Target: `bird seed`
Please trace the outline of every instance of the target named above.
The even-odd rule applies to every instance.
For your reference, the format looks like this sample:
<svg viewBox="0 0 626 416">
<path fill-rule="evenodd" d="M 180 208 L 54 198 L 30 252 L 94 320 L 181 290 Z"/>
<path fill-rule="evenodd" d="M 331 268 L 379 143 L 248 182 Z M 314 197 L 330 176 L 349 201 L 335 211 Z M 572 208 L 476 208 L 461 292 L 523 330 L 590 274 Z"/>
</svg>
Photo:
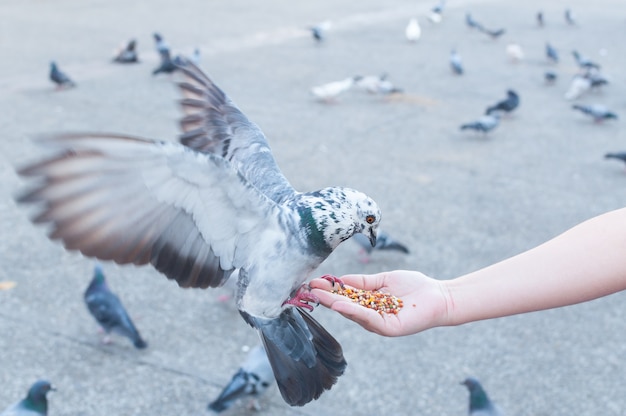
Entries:
<svg viewBox="0 0 626 416">
<path fill-rule="evenodd" d="M 334 293 L 345 296 L 352 300 L 352 301 L 368 308 L 373 309 L 382 315 L 383 313 L 392 314 L 397 314 L 403 306 L 403 300 L 393 295 L 376 291 L 371 291 L 347 287 L 332 290 L 332 293 Z"/>
</svg>

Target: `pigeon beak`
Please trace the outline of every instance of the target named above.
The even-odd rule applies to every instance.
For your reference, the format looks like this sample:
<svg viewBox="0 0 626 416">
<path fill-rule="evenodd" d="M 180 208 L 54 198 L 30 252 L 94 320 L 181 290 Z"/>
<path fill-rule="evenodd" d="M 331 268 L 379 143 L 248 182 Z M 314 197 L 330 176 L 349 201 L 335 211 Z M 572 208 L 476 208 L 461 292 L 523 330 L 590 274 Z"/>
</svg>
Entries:
<svg viewBox="0 0 626 416">
<path fill-rule="evenodd" d="M 372 228 L 370 229 L 369 240 L 370 242 L 372 247 L 375 247 L 376 245 L 377 236 L 376 231 Z"/>
</svg>

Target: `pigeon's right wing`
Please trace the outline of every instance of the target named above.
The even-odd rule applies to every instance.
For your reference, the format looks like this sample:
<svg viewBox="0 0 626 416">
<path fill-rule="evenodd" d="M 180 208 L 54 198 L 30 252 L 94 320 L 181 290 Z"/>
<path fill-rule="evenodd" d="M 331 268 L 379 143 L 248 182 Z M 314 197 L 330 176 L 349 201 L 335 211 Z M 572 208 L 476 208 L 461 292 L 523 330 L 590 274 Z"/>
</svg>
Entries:
<svg viewBox="0 0 626 416">
<path fill-rule="evenodd" d="M 121 264 L 150 264 L 183 287 L 213 287 L 221 285 L 235 268 L 248 266 L 247 261 L 254 257 L 262 239 L 269 240 L 268 244 L 282 243 L 285 233 L 280 221 L 283 209 L 255 189 L 222 158 L 199 153 L 177 143 L 156 141 L 117 135 L 93 134 L 65 134 L 50 137 L 45 142 L 62 153 L 21 169 L 20 175 L 39 179 L 30 190 L 19 197 L 18 202 L 37 204 L 39 211 L 33 222 L 51 224 L 50 238 L 62 240 L 65 246 L 101 260 L 112 260 Z"/>
<path fill-rule="evenodd" d="M 222 157 L 227 160 L 254 186 L 275 202 L 280 202 L 284 197 L 293 195 L 294 190 L 282 173 L 276 163 L 264 134 L 257 125 L 251 122 L 219 87 L 195 65 L 184 57 L 177 64 L 180 69 L 179 74 L 184 78 L 178 85 L 184 98 L 180 102 L 185 115 L 180 122 L 183 133 L 180 137 L 181 143 L 203 153 L 209 153 Z"/>
</svg>

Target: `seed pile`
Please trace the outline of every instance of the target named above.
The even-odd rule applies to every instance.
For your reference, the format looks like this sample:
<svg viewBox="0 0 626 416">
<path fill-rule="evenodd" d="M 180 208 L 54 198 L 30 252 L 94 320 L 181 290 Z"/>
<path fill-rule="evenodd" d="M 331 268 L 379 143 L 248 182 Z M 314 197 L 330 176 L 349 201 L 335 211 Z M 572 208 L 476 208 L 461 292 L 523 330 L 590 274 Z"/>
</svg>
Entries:
<svg viewBox="0 0 626 416">
<path fill-rule="evenodd" d="M 382 315 L 383 313 L 394 314 L 398 314 L 399 310 L 403 307 L 403 301 L 395 296 L 377 291 L 370 291 L 346 287 L 332 290 L 332 293 L 336 293 L 350 298 L 354 302 L 371 309 L 375 310 Z"/>
</svg>

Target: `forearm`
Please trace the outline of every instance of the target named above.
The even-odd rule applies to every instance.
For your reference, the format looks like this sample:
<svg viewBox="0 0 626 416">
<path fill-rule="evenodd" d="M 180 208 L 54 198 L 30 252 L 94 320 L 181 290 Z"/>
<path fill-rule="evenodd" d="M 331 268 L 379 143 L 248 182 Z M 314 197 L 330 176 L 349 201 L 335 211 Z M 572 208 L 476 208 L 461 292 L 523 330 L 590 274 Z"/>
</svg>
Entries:
<svg viewBox="0 0 626 416">
<path fill-rule="evenodd" d="M 589 220 L 537 247 L 521 254 L 480 270 L 443 283 L 447 291 L 447 325 L 456 325 L 468 322 L 569 305 L 593 299 L 626 289 L 626 209 L 620 209 Z"/>
</svg>

